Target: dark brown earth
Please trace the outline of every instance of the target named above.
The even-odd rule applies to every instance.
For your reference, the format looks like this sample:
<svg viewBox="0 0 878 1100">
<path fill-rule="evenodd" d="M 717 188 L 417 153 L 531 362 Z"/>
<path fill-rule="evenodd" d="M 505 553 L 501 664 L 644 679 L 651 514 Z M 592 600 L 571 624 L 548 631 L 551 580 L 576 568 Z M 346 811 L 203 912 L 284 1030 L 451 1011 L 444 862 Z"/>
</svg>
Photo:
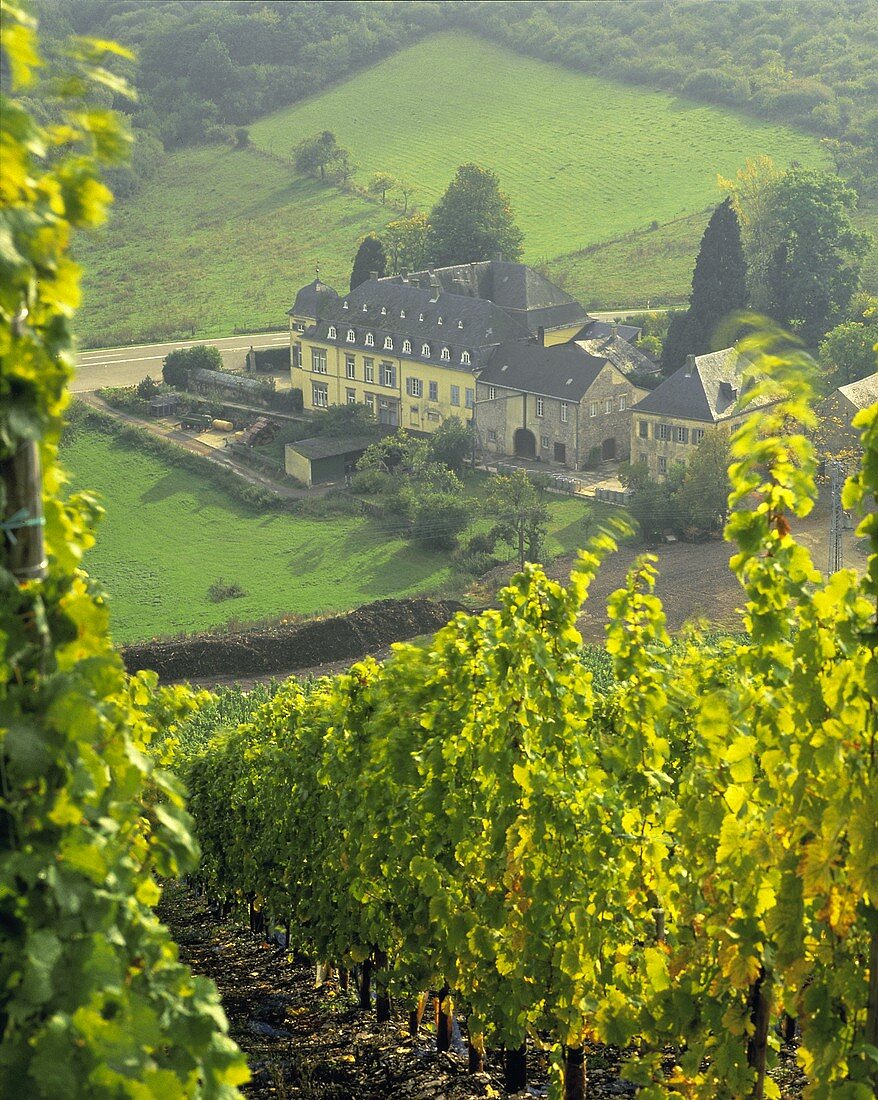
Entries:
<svg viewBox="0 0 878 1100">
<path fill-rule="evenodd" d="M 165 886 L 158 912 L 180 948 L 180 957 L 197 973 L 215 980 L 230 1024 L 230 1034 L 245 1053 L 253 1078 L 242 1091 L 255 1100 L 466 1100 L 505 1096 L 501 1053 L 487 1052 L 484 1073 L 470 1074 L 465 1044 L 465 1020 L 460 1022 L 463 1035 L 448 1053 L 436 1053 L 434 1016 L 428 1008 L 418 1038 L 409 1036 L 406 1006 L 395 1006 L 390 1023 L 376 1024 L 374 1012 L 360 1010 L 354 993 L 343 993 L 334 979 L 316 987 L 314 967 L 301 957 L 294 958 L 234 918 L 222 919 L 187 887 L 170 881 Z M 619 1079 L 620 1054 L 615 1048 L 587 1047 L 588 1100 L 609 1100 L 636 1094 L 634 1086 Z M 770 1073 L 780 1087 L 783 1100 L 798 1100 L 804 1081 L 795 1066 L 795 1047 L 784 1046 L 778 1067 Z M 514 1094 L 520 1098 L 544 1095 L 547 1084 L 547 1055 L 529 1045 L 528 1056 L 528 1091 Z"/>
</svg>

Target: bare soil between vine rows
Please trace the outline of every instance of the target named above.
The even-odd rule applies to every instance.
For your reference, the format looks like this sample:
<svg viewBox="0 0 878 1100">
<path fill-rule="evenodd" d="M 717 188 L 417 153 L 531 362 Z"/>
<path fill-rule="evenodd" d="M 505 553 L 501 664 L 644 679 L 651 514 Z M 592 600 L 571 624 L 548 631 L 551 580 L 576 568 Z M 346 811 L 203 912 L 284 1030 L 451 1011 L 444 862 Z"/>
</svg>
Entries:
<svg viewBox="0 0 878 1100">
<path fill-rule="evenodd" d="M 335 980 L 315 987 L 315 968 L 301 957 L 291 958 L 284 949 L 268 943 L 235 918 L 220 919 L 191 890 L 179 883 L 167 882 L 158 911 L 179 946 L 181 960 L 216 983 L 230 1024 L 230 1034 L 246 1055 L 253 1076 L 242 1092 L 254 1100 L 465 1100 L 505 1097 L 501 1053 L 488 1051 L 484 1073 L 470 1074 L 464 1041 L 456 1041 L 451 1052 L 436 1053 L 435 1030 L 429 1007 L 418 1039 L 409 1036 L 407 1013 L 396 1008 L 389 1023 L 378 1025 L 373 1014 L 359 1008 L 354 994 L 342 992 Z M 615 1100 L 636 1095 L 636 1087 L 619 1079 L 620 1053 L 612 1048 L 587 1048 L 588 1100 Z M 547 1089 L 547 1055 L 528 1047 L 528 1090 L 516 1094 L 517 1098 L 545 1096 Z M 770 1074 L 779 1083 L 784 1100 L 794 1100 L 801 1095 L 801 1077 L 794 1065 L 794 1050 L 786 1047 L 779 1068 Z"/>
</svg>

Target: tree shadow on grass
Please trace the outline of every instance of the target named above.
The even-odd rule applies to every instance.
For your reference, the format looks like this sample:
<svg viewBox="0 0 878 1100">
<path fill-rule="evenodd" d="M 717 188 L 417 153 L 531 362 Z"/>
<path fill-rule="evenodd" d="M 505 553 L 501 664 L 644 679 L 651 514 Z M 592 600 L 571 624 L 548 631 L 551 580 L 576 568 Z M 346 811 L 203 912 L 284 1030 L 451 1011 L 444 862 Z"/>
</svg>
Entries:
<svg viewBox="0 0 878 1100">
<path fill-rule="evenodd" d="M 175 471 L 167 473 L 154 482 L 151 487 L 140 495 L 140 502 L 145 504 L 161 502 L 179 494 L 182 488 L 179 473 Z M 198 505 L 191 510 L 198 513 L 202 506 Z"/>
</svg>

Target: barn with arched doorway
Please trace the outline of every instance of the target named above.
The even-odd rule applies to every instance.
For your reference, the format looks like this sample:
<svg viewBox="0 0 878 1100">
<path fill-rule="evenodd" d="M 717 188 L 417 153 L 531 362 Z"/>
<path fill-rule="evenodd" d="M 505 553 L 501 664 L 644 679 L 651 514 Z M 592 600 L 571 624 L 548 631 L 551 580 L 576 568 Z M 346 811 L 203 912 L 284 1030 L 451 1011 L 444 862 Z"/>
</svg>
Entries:
<svg viewBox="0 0 878 1100">
<path fill-rule="evenodd" d="M 530 459 L 536 458 L 537 451 L 536 446 L 536 438 L 533 432 L 525 428 L 518 428 L 514 434 L 514 453 L 515 457 Z"/>
</svg>

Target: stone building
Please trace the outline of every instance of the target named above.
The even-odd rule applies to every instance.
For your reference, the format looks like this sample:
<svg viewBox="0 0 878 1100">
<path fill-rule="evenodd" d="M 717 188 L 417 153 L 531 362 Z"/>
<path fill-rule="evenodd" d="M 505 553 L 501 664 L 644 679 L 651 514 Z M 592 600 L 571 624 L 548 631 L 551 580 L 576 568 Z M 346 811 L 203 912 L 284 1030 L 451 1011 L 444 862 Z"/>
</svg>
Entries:
<svg viewBox="0 0 878 1100">
<path fill-rule="evenodd" d="M 544 461 L 571 469 L 581 469 L 604 460 L 628 457 L 630 442 L 630 407 L 645 394 L 605 357 L 592 355 L 573 343 L 545 346 L 537 341 L 504 343 L 498 346 L 477 380 L 474 420 L 478 446 L 484 455 L 513 456 Z"/>
<path fill-rule="evenodd" d="M 852 427 L 852 420 L 858 412 L 878 402 L 878 372 L 863 379 L 837 388 L 817 405 L 818 426 L 814 434 L 815 447 L 820 458 L 831 458 L 840 462 L 847 472 L 852 472 L 858 466 L 862 450 L 859 431 Z"/>
<path fill-rule="evenodd" d="M 739 409 L 738 398 L 749 384 L 743 373 L 752 364 L 733 347 L 701 356 L 689 356 L 683 366 L 635 404 L 632 410 L 630 451 L 632 463 L 641 462 L 646 464 L 652 477 L 661 480 L 675 462 L 687 463 L 707 432 L 721 427 L 731 431 L 756 408 L 769 406 L 773 401 L 767 397 L 743 410 Z"/>
</svg>

